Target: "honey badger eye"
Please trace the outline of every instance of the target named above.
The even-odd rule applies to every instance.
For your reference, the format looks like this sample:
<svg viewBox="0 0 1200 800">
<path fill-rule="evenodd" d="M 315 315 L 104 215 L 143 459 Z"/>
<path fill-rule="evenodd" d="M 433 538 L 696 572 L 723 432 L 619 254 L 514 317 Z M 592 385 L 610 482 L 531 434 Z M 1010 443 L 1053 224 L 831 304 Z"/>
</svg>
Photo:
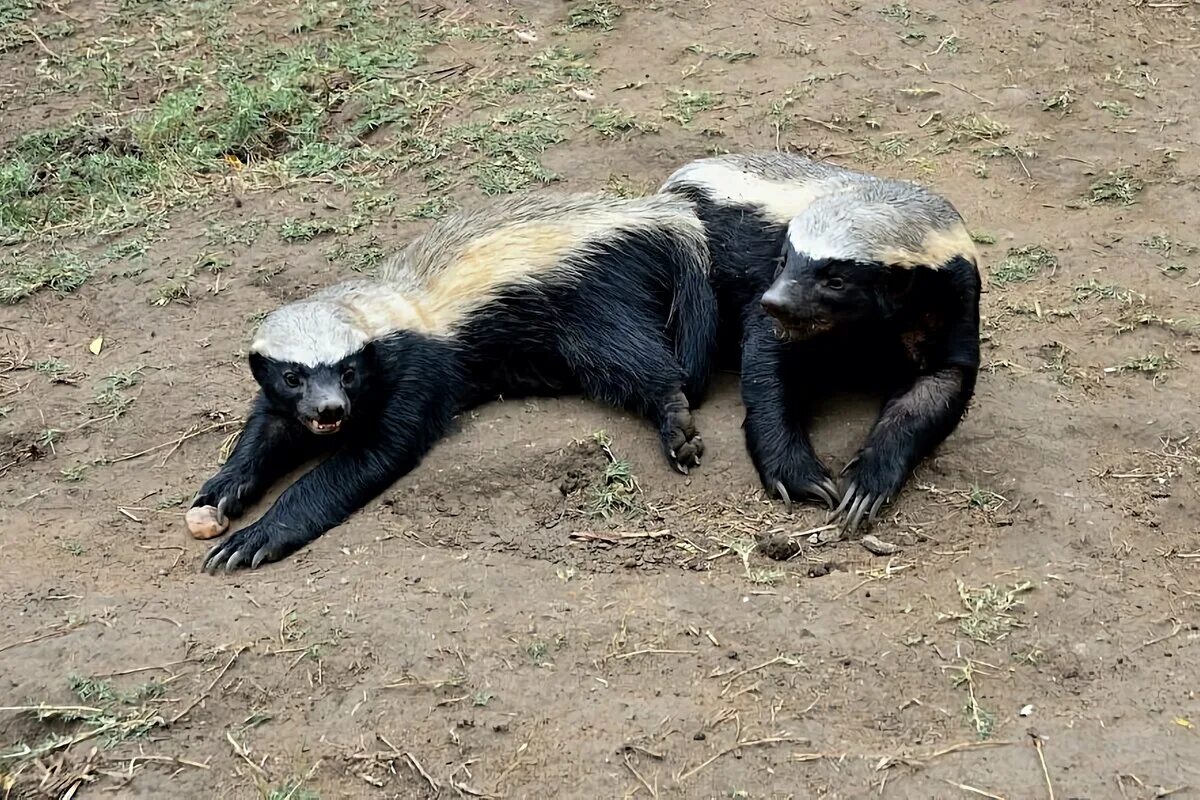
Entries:
<svg viewBox="0 0 1200 800">
<path fill-rule="evenodd" d="M 844 282 L 842 278 L 834 277 L 826 279 L 825 284 L 829 289 L 836 290 L 841 290 L 844 286 Z"/>
<path fill-rule="evenodd" d="M 356 377 L 356 371 L 352 368 L 347 368 L 342 373 L 341 378 L 343 385 L 348 385 L 353 383 Z"/>
<path fill-rule="evenodd" d="M 283 379 L 286 385 L 290 388 L 295 388 L 299 386 L 300 382 L 300 377 L 295 373 L 290 371 L 284 373 Z"/>
</svg>

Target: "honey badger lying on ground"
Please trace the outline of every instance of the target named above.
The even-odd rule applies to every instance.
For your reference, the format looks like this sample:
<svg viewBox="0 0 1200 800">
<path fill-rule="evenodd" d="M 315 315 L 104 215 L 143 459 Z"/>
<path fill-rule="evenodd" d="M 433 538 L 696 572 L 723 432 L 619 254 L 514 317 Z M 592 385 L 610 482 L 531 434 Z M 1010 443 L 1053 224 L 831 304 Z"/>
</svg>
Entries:
<svg viewBox="0 0 1200 800">
<path fill-rule="evenodd" d="M 873 519 L 882 505 L 900 490 L 917 464 L 957 427 L 973 396 L 979 362 L 979 304 L 981 285 L 974 245 L 957 211 L 948 201 L 912 183 L 878 178 L 787 154 L 726 155 L 694 161 L 667 179 L 663 192 L 692 199 L 707 229 L 723 333 L 741 335 L 741 371 L 747 445 L 764 485 L 785 499 L 808 497 L 827 503 L 848 532 Z M 838 378 L 885 388 L 889 395 L 863 447 L 845 468 L 842 489 L 814 453 L 805 427 L 814 396 Z"/>
<path fill-rule="evenodd" d="M 643 414 L 657 426 L 668 459 L 681 473 L 699 465 L 703 447 L 689 412 L 706 390 L 716 333 L 716 302 L 708 281 L 709 260 L 703 227 L 689 202 L 664 196 L 633 200 L 545 194 L 507 199 L 449 217 L 409 244 L 382 269 L 378 279 L 343 282 L 270 313 L 258 330 L 250 350 L 249 365 L 261 389 L 230 460 L 202 488 L 192 504 L 211 516 L 216 534 L 285 474 L 326 449 L 331 455 L 284 492 L 264 516 L 212 549 L 204 561 L 208 571 L 258 565 L 287 556 L 338 524 L 413 468 L 447 429 L 456 413 L 501 396 L 574 392 Z"/>
</svg>

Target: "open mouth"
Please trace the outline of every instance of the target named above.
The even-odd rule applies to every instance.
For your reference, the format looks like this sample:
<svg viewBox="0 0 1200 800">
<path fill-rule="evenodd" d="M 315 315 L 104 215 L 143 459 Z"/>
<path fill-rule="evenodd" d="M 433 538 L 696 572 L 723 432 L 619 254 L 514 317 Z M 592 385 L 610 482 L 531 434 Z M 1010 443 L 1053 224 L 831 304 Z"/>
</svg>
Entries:
<svg viewBox="0 0 1200 800">
<path fill-rule="evenodd" d="M 791 319 L 785 321 L 774 318 L 773 322 L 774 332 L 777 338 L 786 341 L 800 341 L 812 338 L 832 330 L 833 326 L 828 320 L 819 319 L 802 321 Z"/>
<path fill-rule="evenodd" d="M 304 421 L 306 425 L 313 433 L 320 435 L 326 435 L 336 433 L 342 425 L 341 421 L 327 423 L 323 423 L 313 419 L 308 419 Z"/>
</svg>

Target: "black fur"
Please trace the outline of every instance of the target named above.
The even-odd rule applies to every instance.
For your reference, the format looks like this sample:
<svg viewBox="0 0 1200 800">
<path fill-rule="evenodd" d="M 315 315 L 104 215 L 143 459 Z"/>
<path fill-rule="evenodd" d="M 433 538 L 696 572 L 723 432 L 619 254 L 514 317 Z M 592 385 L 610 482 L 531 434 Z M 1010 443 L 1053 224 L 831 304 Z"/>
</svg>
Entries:
<svg viewBox="0 0 1200 800">
<path fill-rule="evenodd" d="M 294 390 L 289 394 L 277 380 L 290 365 L 256 363 L 253 369 L 262 389 L 232 457 L 204 487 L 193 505 L 221 505 L 228 517 L 237 517 L 279 478 L 328 445 L 333 454 L 288 489 L 261 519 L 238 531 L 211 551 L 205 563 L 207 569 L 252 567 L 287 556 L 340 523 L 417 465 L 458 413 L 498 397 L 575 392 L 647 416 L 659 431 L 664 450 L 681 471 L 700 464 L 703 445 L 692 423 L 689 405 L 700 400 L 708 381 L 716 328 L 715 301 L 703 273 L 677 256 L 670 233 L 633 235 L 589 252 L 583 280 L 531 289 L 513 289 L 475 313 L 448 342 L 405 331 L 373 343 L 352 358 L 358 384 L 346 390 L 351 412 L 337 434 L 317 437 L 298 421 Z M 329 369 L 328 380 L 348 365 Z"/>
<path fill-rule="evenodd" d="M 979 361 L 979 271 L 970 260 L 958 256 L 950 264 L 910 269 L 844 262 L 799 262 L 786 244 L 786 227 L 762 218 L 755 210 L 712 203 L 701 190 L 686 188 L 673 191 L 689 196 L 705 224 L 714 261 L 713 282 L 721 309 L 721 338 L 724 351 L 739 350 L 747 446 L 765 489 L 788 499 L 808 498 L 824 502 L 845 515 L 845 523 L 852 531 L 902 488 L 916 466 L 957 427 L 973 396 Z M 887 398 L 863 448 L 845 470 L 841 488 L 814 452 L 806 430 L 816 397 L 837 386 L 883 390 Z M 764 312 L 762 297 L 785 268 L 801 281 L 785 306 L 775 310 L 804 336 L 792 340 L 783 329 L 788 326 Z"/>
</svg>

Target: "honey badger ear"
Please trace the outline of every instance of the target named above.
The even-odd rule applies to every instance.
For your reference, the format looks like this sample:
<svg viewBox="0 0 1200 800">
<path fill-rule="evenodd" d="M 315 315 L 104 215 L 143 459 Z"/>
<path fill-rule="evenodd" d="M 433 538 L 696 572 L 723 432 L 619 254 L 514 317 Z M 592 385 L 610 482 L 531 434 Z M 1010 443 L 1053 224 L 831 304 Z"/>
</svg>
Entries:
<svg viewBox="0 0 1200 800">
<path fill-rule="evenodd" d="M 261 385 L 267 380 L 269 373 L 269 359 L 261 353 L 255 352 L 251 352 L 248 357 L 250 369 L 253 376 Z"/>
</svg>

